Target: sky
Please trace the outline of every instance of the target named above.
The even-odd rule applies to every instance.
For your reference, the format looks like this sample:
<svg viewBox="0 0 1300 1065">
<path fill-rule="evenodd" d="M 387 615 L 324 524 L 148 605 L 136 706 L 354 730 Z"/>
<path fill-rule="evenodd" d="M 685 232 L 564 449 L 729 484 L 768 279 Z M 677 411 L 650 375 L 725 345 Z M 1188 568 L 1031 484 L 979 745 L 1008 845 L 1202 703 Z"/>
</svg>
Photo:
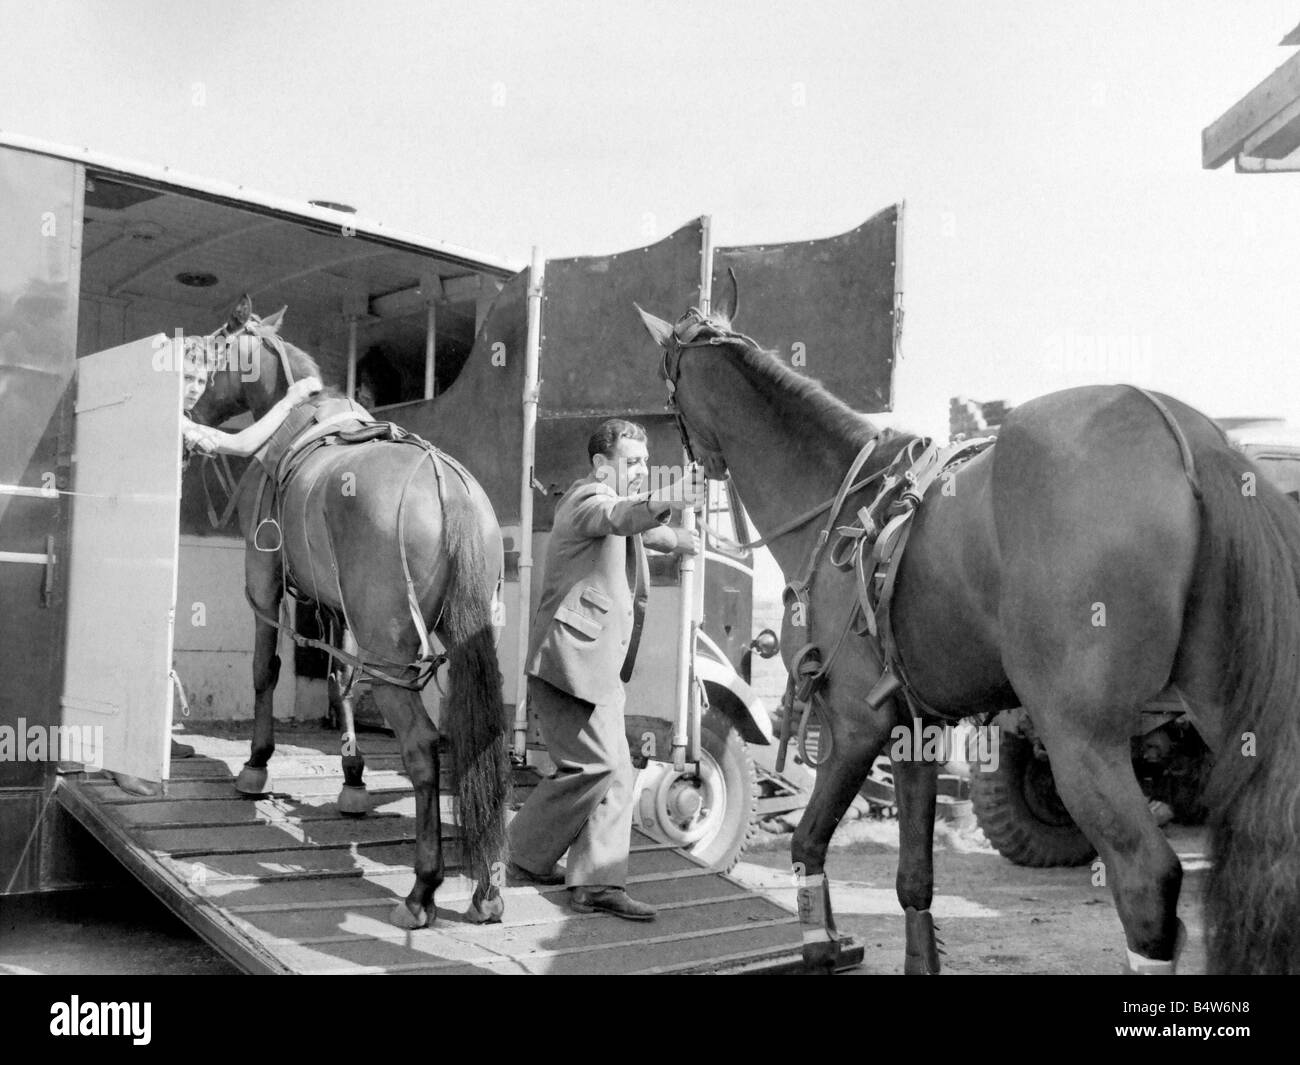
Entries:
<svg viewBox="0 0 1300 1065">
<path fill-rule="evenodd" d="M 1300 425 L 1300 340 L 1293 311 L 1300 270 L 1300 175 L 1249 176 L 1200 168 L 1200 131 L 1293 53 L 1276 43 L 1300 21 L 1300 6 L 1272 0 L 1096 3 L 998 2 L 558 2 L 180 2 L 43 3 L 0 0 L 0 129 L 180 170 L 293 198 L 349 202 L 374 220 L 526 264 L 534 244 L 550 257 L 614 252 L 651 242 L 701 214 L 711 215 L 718 245 L 826 237 L 852 228 L 890 202 L 905 201 L 903 357 L 895 375 L 895 424 L 946 437 L 948 396 L 1019 401 L 1069 385 L 1123 380 L 1162 389 L 1216 416 L 1281 415 Z"/>
</svg>

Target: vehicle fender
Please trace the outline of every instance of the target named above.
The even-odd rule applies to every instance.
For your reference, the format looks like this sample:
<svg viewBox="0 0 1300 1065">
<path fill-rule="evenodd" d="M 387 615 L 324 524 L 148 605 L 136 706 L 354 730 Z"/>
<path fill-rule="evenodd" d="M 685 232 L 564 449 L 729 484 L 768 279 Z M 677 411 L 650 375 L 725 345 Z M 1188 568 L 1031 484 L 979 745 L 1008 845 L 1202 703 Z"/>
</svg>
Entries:
<svg viewBox="0 0 1300 1065">
<path fill-rule="evenodd" d="M 696 675 L 704 685 L 711 705 L 724 710 L 735 722 L 742 738 L 747 742 L 765 745 L 774 744 L 775 738 L 768 710 L 763 701 L 729 664 L 719 663 L 707 655 L 696 655 L 695 666 Z"/>
</svg>

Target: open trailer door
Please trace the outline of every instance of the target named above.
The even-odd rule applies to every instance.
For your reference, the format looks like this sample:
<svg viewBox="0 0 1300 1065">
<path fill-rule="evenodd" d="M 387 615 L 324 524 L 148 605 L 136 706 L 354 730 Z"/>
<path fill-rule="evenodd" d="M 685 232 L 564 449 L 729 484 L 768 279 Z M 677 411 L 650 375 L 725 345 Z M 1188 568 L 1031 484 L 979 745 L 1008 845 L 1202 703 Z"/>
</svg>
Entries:
<svg viewBox="0 0 1300 1065">
<path fill-rule="evenodd" d="M 853 230 L 827 239 L 713 249 L 713 299 L 716 304 L 729 289 L 728 268 L 736 271 L 741 305 L 734 326 L 764 347 L 775 350 L 786 365 L 817 380 L 853 408 L 870 414 L 892 409 L 892 384 L 902 323 L 901 294 L 902 204 L 884 209 Z"/>
<path fill-rule="evenodd" d="M 547 260 L 545 270 L 535 471 L 547 497 L 538 507 L 534 529 L 550 530 L 556 502 L 573 481 L 589 473 L 586 442 L 603 419 L 618 417 L 635 420 L 647 430 L 652 480 L 669 481 L 680 475 L 685 460 L 675 422 L 665 408 L 666 395 L 656 356 L 633 304 L 665 312 L 700 301 L 707 276 L 707 220 L 696 219 L 652 245 L 610 255 Z M 644 733 L 657 733 L 654 758 L 667 759 L 675 741 L 661 723 L 676 723 L 672 731 L 699 737 L 699 702 L 693 696 L 693 633 L 700 620 L 703 561 L 651 555 L 650 585 L 644 631 L 633 677 L 626 687 L 628 732 L 641 748 Z M 693 761 L 696 743 L 689 743 L 688 759 Z M 539 544 L 534 551 L 541 558 L 545 547 Z"/>
<path fill-rule="evenodd" d="M 102 768 L 152 781 L 164 781 L 168 776 L 172 695 L 170 678 L 179 542 L 181 372 L 171 364 L 169 340 L 159 335 L 78 360 L 72 521 L 65 671 L 62 702 L 63 726 L 95 752 Z"/>
</svg>

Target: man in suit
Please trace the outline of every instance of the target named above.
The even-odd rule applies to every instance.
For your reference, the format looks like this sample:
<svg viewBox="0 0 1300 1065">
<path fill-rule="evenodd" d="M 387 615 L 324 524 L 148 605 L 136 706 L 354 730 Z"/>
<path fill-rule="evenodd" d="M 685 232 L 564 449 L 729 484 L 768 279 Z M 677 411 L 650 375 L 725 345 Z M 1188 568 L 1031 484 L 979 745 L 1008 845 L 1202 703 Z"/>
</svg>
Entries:
<svg viewBox="0 0 1300 1065">
<path fill-rule="evenodd" d="M 557 505 L 545 566 L 544 584 L 531 632 L 528 665 L 528 696 L 556 771 L 540 783 L 510 825 L 511 872 L 517 879 L 544 884 L 568 883 L 571 908 L 580 913 L 602 911 L 633 920 L 653 920 L 655 908 L 632 899 L 625 893 L 635 777 L 624 728 L 624 684 L 632 674 L 647 596 L 648 570 L 644 547 L 681 554 L 698 553 L 698 536 L 665 524 L 693 503 L 701 491 L 687 482 L 676 482 L 653 497 L 638 495 L 649 477 L 645 429 L 631 422 L 613 418 L 600 426 L 587 445 L 592 473 L 572 485 Z M 555 866 L 567 849 L 569 858 L 563 874 Z"/>
</svg>

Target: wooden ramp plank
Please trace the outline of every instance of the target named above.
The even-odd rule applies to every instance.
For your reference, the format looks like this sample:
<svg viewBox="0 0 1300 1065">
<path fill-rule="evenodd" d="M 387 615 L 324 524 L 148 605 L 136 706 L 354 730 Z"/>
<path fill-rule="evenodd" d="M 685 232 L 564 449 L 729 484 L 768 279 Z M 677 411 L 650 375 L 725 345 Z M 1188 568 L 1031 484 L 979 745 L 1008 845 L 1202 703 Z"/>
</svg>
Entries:
<svg viewBox="0 0 1300 1065">
<path fill-rule="evenodd" d="M 527 890 L 507 893 L 504 922 L 481 927 L 464 921 L 464 900 L 457 906 L 439 904 L 438 927 L 414 933 L 414 939 L 447 933 L 470 937 L 486 948 L 513 955 L 549 947 L 569 947 L 581 943 L 597 945 L 629 936 L 640 939 L 665 926 L 665 920 L 644 924 L 624 922 L 599 914 L 574 914 L 562 893 L 543 896 Z M 400 896 L 391 896 L 381 904 L 330 909 L 267 910 L 236 913 L 259 936 L 311 945 L 327 942 L 358 942 L 368 939 L 390 942 L 409 942 L 413 935 L 387 924 L 388 910 Z M 788 913 L 752 895 L 727 893 L 719 896 L 660 900 L 661 918 L 672 913 L 681 921 L 698 920 L 705 926 L 790 917 Z M 695 918 L 681 914 L 691 910 L 700 910 Z"/>
<path fill-rule="evenodd" d="M 277 750 L 268 767 L 274 778 L 303 780 L 315 777 L 341 775 L 341 766 L 338 752 L 308 753 L 286 756 Z M 171 781 L 216 778 L 234 778 L 249 756 L 246 744 L 240 753 L 221 758 L 206 755 L 172 761 Z M 402 772 L 405 768 L 399 753 L 373 753 L 365 752 L 367 774 L 374 772 Z"/>
<path fill-rule="evenodd" d="M 176 763 L 164 796 L 145 799 L 125 793 L 105 774 L 61 778 L 58 800 L 182 919 L 235 964 L 251 972 L 372 973 L 595 973 L 707 971 L 728 963 L 751 968 L 796 963 L 800 947 L 797 919 L 789 910 L 706 868 L 686 853 L 633 831 L 628 884 L 636 896 L 661 908 L 658 920 L 642 924 L 570 911 L 567 889 L 513 884 L 505 889 L 506 919 L 485 927 L 467 922 L 463 914 L 475 885 L 462 875 L 460 845 L 449 795 L 440 795 L 447 879 L 437 893 L 437 924 L 408 934 L 388 924 L 388 913 L 413 885 L 414 799 L 394 741 L 365 744 L 374 812 L 363 819 L 344 818 L 334 804 L 341 781 L 336 736 L 298 731 L 278 736 L 270 794 L 255 800 L 236 795 L 232 780 L 247 754 L 247 739 L 186 734 L 200 755 Z M 536 771 L 516 770 L 516 807 L 536 783 Z"/>
<path fill-rule="evenodd" d="M 177 859 L 163 854 L 159 860 L 165 865 L 174 864 L 185 878 L 192 878 L 195 865 L 202 865 L 204 881 L 209 884 L 295 879 L 304 880 L 316 877 L 343 876 L 369 877 L 410 873 L 413 856 L 412 843 L 379 843 L 372 845 L 358 845 L 347 848 L 310 848 L 247 852 L 228 852 Z M 444 837 L 444 863 L 450 877 L 461 867 L 460 840 Z M 668 844 L 646 844 L 632 854 L 668 848 Z"/>
<path fill-rule="evenodd" d="M 247 850 L 260 851 L 318 846 L 347 846 L 351 844 L 414 839 L 414 824 L 405 818 L 368 818 L 354 820 L 331 820 L 302 825 L 285 823 L 227 827 L 214 827 L 197 830 L 190 828 L 176 828 L 138 831 L 137 838 L 141 846 L 149 850 L 174 855 L 193 855 Z"/>
</svg>

